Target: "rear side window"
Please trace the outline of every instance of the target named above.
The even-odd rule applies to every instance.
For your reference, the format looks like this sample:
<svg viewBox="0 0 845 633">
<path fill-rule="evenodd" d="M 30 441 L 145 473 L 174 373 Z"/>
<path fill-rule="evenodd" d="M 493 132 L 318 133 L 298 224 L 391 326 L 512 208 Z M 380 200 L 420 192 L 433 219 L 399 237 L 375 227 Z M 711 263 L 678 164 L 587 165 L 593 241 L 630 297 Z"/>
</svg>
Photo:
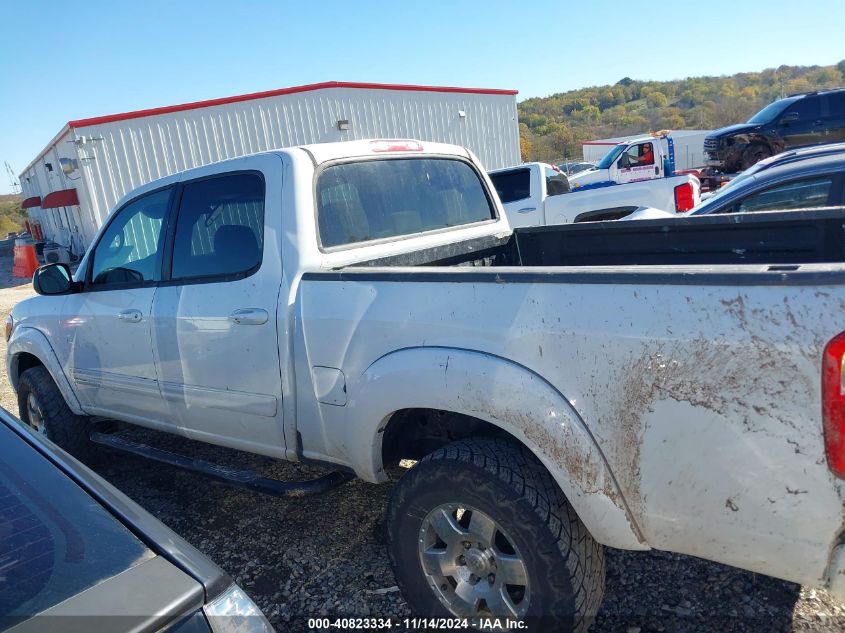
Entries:
<svg viewBox="0 0 845 633">
<path fill-rule="evenodd" d="M 184 187 L 177 217 L 171 274 L 172 280 L 244 274 L 257 268 L 261 264 L 263 249 L 264 206 L 264 181 L 257 173 L 242 173 L 215 177 L 188 183 Z"/>
<path fill-rule="evenodd" d="M 827 95 L 829 115 L 839 117 L 845 116 L 845 90 L 831 93 Z"/>
<path fill-rule="evenodd" d="M 759 212 L 773 210 L 795 210 L 827 206 L 833 182 L 833 177 L 823 177 L 796 181 L 774 187 L 748 197 L 739 204 L 738 212 Z"/>
<path fill-rule="evenodd" d="M 530 169 L 521 169 L 489 175 L 502 203 L 504 204 L 530 198 Z"/>
<path fill-rule="evenodd" d="M 477 174 L 466 162 L 448 159 L 411 158 L 378 160 L 341 164 L 328 167 L 318 176 L 316 190 L 318 225 L 322 247 L 329 247 L 407 235 L 421 232 L 474 223 L 495 218 L 494 212 Z"/>
</svg>

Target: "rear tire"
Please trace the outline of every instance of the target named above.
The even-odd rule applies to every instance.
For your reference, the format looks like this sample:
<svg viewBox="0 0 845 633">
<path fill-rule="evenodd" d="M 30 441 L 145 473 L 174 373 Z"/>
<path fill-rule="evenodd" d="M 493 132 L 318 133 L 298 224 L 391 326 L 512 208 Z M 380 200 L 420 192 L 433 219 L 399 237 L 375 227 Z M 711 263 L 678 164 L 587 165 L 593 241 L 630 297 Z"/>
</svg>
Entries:
<svg viewBox="0 0 845 633">
<path fill-rule="evenodd" d="M 28 369 L 21 375 L 17 391 L 19 414 L 21 420 L 75 457 L 84 461 L 92 456 L 92 444 L 88 437 L 91 425 L 89 417 L 74 414 L 67 405 L 59 389 L 45 367 L 39 366 Z"/>
<path fill-rule="evenodd" d="M 742 170 L 748 169 L 755 164 L 760 161 L 771 156 L 772 154 L 771 150 L 765 145 L 760 143 L 755 143 L 748 147 L 743 153 L 741 164 Z"/>
<path fill-rule="evenodd" d="M 591 625 L 603 596 L 605 570 L 602 547 L 594 541 L 546 470 L 527 449 L 504 439 L 482 439 L 459 440 L 431 453 L 408 471 L 394 487 L 387 514 L 388 549 L 397 582 L 414 615 L 425 617 L 455 617 L 484 618 L 507 617 L 525 622 L 532 631 L 569 631 L 583 633 Z"/>
</svg>

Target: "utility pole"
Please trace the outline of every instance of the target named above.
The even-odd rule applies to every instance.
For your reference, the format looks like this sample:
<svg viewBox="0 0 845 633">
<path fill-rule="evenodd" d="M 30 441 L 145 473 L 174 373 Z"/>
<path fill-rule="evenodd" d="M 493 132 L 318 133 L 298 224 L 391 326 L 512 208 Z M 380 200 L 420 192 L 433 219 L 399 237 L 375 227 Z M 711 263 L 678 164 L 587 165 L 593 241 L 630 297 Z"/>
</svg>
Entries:
<svg viewBox="0 0 845 633">
<path fill-rule="evenodd" d="M 8 176 L 10 181 L 10 185 L 13 193 L 20 194 L 21 190 L 15 174 L 13 170 L 7 161 L 4 161 L 5 165 L 5 170 Z"/>
</svg>

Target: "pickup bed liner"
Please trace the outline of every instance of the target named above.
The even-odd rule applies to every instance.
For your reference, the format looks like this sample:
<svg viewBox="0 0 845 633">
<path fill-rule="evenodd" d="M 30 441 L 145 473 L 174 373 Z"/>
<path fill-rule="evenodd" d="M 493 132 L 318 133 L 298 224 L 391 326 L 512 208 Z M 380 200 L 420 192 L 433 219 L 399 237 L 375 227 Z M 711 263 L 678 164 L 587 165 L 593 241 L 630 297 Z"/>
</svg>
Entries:
<svg viewBox="0 0 845 633">
<path fill-rule="evenodd" d="M 595 266 L 734 264 L 777 264 L 834 263 L 845 261 L 845 208 L 834 209 L 706 216 L 664 220 L 614 221 L 518 228 L 509 236 L 480 238 L 358 263 L 353 266 L 394 267 L 419 266 L 522 266 L 526 267 Z"/>
</svg>

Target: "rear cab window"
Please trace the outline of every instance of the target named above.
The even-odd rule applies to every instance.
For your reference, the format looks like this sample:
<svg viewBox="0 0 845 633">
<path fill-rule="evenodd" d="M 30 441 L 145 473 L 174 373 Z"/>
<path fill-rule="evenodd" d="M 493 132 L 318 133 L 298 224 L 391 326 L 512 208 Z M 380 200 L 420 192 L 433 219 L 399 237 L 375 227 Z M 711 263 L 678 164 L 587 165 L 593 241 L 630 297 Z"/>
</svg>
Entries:
<svg viewBox="0 0 845 633">
<path fill-rule="evenodd" d="M 544 174 L 546 182 L 546 189 L 548 197 L 564 194 L 570 192 L 570 184 L 566 175 L 559 170 L 547 167 L 544 167 Z"/>
<path fill-rule="evenodd" d="M 401 237 L 419 233 L 496 220 L 495 210 L 477 173 L 469 164 L 460 160 L 444 158 L 390 158 L 329 165 L 319 172 L 316 182 L 317 221 L 322 248 L 331 248 L 371 241 Z"/>
</svg>

